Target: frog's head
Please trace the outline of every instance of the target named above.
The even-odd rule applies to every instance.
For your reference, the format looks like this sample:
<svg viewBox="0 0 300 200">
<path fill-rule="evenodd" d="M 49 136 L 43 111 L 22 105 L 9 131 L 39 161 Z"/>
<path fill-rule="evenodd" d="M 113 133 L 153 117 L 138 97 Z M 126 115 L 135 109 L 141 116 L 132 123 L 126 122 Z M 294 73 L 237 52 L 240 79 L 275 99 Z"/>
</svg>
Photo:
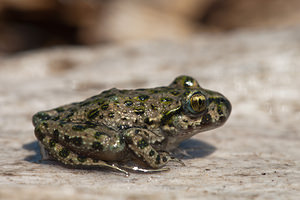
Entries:
<svg viewBox="0 0 300 200">
<path fill-rule="evenodd" d="M 185 90 L 181 97 L 181 103 L 180 112 L 177 111 L 178 114 L 173 118 L 173 125 L 179 130 L 177 134 L 179 134 L 183 139 L 188 138 L 197 133 L 215 128 L 223 125 L 228 118 L 231 112 L 231 105 L 228 99 L 220 93 L 202 88 L 200 86 L 194 78 L 187 76 L 181 76 L 176 78 L 170 86 L 171 86 Z"/>
<path fill-rule="evenodd" d="M 223 125 L 228 118 L 231 112 L 231 105 L 228 99 L 221 94 L 217 92 L 200 88 L 198 89 L 188 90 L 182 98 L 182 107 L 184 115 L 188 118 L 188 124 L 189 128 L 195 129 L 198 131 L 204 131 L 215 128 L 219 126 Z"/>
</svg>

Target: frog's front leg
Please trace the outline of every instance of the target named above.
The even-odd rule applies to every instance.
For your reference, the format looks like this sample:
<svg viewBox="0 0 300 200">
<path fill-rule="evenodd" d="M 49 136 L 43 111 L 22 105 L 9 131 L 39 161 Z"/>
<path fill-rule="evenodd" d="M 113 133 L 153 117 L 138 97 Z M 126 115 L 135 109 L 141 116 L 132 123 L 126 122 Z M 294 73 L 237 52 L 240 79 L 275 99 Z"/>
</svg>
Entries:
<svg viewBox="0 0 300 200">
<path fill-rule="evenodd" d="M 169 169 L 158 169 L 164 166 L 170 161 L 182 162 L 179 160 L 169 155 L 169 153 L 164 151 L 157 151 L 152 145 L 156 142 L 161 142 L 164 138 L 164 136 L 158 135 L 148 130 L 139 128 L 130 128 L 132 129 L 127 129 L 125 133 L 124 132 L 125 139 L 129 148 L 133 151 L 135 155 L 153 169 L 154 170 L 148 169 L 142 169 L 137 171 L 145 171 L 149 172 L 164 171 Z M 134 168 L 131 169 L 135 170 Z"/>
</svg>

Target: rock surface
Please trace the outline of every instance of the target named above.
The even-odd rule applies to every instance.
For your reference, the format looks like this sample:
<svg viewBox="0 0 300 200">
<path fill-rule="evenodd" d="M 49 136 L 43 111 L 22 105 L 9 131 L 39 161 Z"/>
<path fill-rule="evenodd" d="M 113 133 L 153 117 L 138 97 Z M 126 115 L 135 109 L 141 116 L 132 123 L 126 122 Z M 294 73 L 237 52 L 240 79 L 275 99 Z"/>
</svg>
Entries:
<svg viewBox="0 0 300 200">
<path fill-rule="evenodd" d="M 176 42 L 161 41 L 145 43 L 136 43 L 96 48 L 74 48 L 68 47 L 28 52 L 0 60 L 0 199 L 149 199 L 296 199 L 300 194 L 300 95 L 299 91 L 300 81 L 300 52 L 299 39 L 300 29 L 295 28 L 291 30 L 244 32 L 234 32 L 223 35 L 200 35 L 184 41 Z M 132 174 L 128 177 L 106 170 L 80 170 L 66 168 L 53 161 L 40 161 L 40 154 L 31 123 L 31 116 L 37 111 L 84 99 L 111 87 L 124 88 L 135 88 L 167 85 L 179 74 L 193 75 L 203 87 L 218 90 L 231 100 L 233 107 L 232 115 L 226 125 L 218 129 L 197 135 L 180 146 L 181 150 L 186 151 L 189 156 L 183 156 L 186 167 L 170 164 L 170 172 L 151 174 Z"/>
</svg>

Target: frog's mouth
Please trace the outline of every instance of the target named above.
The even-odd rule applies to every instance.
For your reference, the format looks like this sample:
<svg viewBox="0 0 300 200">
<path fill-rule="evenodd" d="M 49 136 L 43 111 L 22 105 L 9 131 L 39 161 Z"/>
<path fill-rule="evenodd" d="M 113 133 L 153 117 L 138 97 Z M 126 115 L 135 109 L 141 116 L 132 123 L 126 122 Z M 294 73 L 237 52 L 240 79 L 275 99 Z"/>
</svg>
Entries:
<svg viewBox="0 0 300 200">
<path fill-rule="evenodd" d="M 227 98 L 220 94 L 217 95 L 219 96 L 213 96 L 209 98 L 208 99 L 208 105 L 206 110 L 196 124 L 198 124 L 201 132 L 204 131 L 216 128 L 223 125 L 226 122 L 230 115 L 232 108 L 231 104 Z"/>
</svg>

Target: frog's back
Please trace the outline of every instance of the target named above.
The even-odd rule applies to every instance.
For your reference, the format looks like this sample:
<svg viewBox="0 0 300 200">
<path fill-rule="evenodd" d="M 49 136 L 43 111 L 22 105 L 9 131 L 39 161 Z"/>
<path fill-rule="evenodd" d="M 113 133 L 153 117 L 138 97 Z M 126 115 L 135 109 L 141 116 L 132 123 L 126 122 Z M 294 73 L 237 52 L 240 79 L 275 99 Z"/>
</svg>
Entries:
<svg viewBox="0 0 300 200">
<path fill-rule="evenodd" d="M 160 88 L 131 90 L 123 90 L 113 89 L 105 91 L 80 103 L 73 104 L 73 106 L 62 107 L 59 109 L 67 109 L 64 114 L 60 118 L 60 120 L 67 121 L 73 121 L 90 122 L 99 124 L 103 124 L 114 129 L 126 129 L 132 127 L 141 127 L 150 129 L 154 129 L 160 126 L 160 121 L 163 115 L 170 110 L 176 109 L 180 104 L 179 97 L 184 91 L 176 88 L 168 87 L 158 87 Z"/>
</svg>

